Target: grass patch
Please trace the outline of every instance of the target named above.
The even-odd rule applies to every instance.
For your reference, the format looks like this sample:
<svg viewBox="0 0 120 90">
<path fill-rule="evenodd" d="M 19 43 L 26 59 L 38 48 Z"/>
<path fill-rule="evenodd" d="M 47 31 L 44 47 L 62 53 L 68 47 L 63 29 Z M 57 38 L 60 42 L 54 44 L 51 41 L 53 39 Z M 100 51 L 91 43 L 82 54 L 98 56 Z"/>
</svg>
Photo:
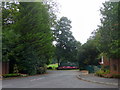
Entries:
<svg viewBox="0 0 120 90">
<path fill-rule="evenodd" d="M 13 74 L 6 74 L 2 75 L 4 79 L 5 78 L 12 77 L 16 77 L 20 76 L 20 74 L 16 74 L 12 73 Z"/>
<path fill-rule="evenodd" d="M 2 75 L 4 79 L 5 78 L 16 77 L 27 77 L 29 75 L 25 74 L 21 74 L 17 73 L 19 74 L 13 73 L 9 74 L 4 74 Z"/>
<path fill-rule="evenodd" d="M 57 62 L 56 64 L 51 64 L 47 66 L 47 68 L 54 69 L 56 69 L 58 66 Z"/>
</svg>

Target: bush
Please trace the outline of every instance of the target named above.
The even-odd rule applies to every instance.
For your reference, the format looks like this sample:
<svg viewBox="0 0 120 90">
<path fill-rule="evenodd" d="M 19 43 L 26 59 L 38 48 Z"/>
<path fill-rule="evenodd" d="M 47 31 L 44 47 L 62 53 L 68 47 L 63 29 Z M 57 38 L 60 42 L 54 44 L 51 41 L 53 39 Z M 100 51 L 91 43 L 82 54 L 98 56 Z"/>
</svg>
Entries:
<svg viewBox="0 0 120 90">
<path fill-rule="evenodd" d="M 112 78 L 119 78 L 120 80 L 120 74 L 114 74 L 113 73 Z"/>
<path fill-rule="evenodd" d="M 54 69 L 52 67 L 48 67 L 47 69 Z"/>
<path fill-rule="evenodd" d="M 16 74 L 12 73 L 14 74 L 4 74 L 3 76 L 4 78 L 11 77 L 15 77 L 20 76 L 20 74 Z"/>
<path fill-rule="evenodd" d="M 94 74 L 101 77 L 112 78 L 120 78 L 120 74 L 112 74 L 111 75 L 110 70 L 104 69 L 102 69 L 98 71 Z"/>
<path fill-rule="evenodd" d="M 104 71 L 102 70 L 100 70 L 96 72 L 95 75 L 102 77 L 104 73 Z"/>
<path fill-rule="evenodd" d="M 47 69 L 47 67 L 45 66 L 43 67 L 39 67 L 37 71 L 37 74 L 42 74 L 46 73 Z"/>
<path fill-rule="evenodd" d="M 105 70 L 102 69 L 98 71 L 94 74 L 101 77 L 105 75 L 106 74 L 110 74 L 110 70 L 104 69 Z"/>
<path fill-rule="evenodd" d="M 51 64 L 47 66 L 47 69 L 51 69 L 55 70 L 58 66 L 58 64 Z"/>
<path fill-rule="evenodd" d="M 57 66 L 55 69 L 58 70 L 59 70 Z"/>
<path fill-rule="evenodd" d="M 106 70 L 105 69 L 104 74 L 109 74 L 110 72 L 110 70 Z"/>
</svg>

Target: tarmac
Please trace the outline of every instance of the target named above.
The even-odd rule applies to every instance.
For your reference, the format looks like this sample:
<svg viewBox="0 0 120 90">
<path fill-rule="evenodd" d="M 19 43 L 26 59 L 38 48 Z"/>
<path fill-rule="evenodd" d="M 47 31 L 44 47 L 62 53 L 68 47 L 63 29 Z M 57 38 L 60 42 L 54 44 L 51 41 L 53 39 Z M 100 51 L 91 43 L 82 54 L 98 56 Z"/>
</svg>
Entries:
<svg viewBox="0 0 120 90">
<path fill-rule="evenodd" d="M 93 74 L 88 74 L 86 75 L 81 74 L 77 75 L 77 77 L 78 79 L 90 82 L 102 84 L 110 85 L 114 85 L 119 87 L 120 88 L 119 84 L 120 86 L 120 79 L 112 78 L 105 78 L 96 76 Z"/>
</svg>

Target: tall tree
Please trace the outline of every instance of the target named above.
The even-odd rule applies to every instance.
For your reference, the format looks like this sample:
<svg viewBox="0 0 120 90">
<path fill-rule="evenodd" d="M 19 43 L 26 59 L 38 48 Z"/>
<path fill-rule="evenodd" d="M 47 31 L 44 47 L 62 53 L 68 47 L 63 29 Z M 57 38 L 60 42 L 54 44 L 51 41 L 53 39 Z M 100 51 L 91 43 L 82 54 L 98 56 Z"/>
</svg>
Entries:
<svg viewBox="0 0 120 90">
<path fill-rule="evenodd" d="M 16 43 L 18 42 L 19 34 L 15 33 L 14 29 L 13 28 L 14 25 L 17 20 L 16 17 L 19 13 L 17 9 L 18 9 L 18 4 L 14 2 L 10 3 L 11 2 L 2 2 L 2 61 L 4 62 L 8 62 L 9 60 L 10 64 L 10 73 L 14 72 L 13 71 L 13 69 L 15 62 L 13 56 L 14 58 L 14 55 L 13 50 L 15 46 L 16 48 Z"/>
<path fill-rule="evenodd" d="M 55 30 L 54 31 L 55 35 L 55 39 L 57 43 L 56 46 L 56 54 L 59 65 L 61 61 L 74 61 L 76 57 L 75 54 L 77 55 L 76 50 L 76 41 L 72 34 L 71 30 L 70 32 L 71 26 L 71 21 L 67 19 L 69 18 L 66 17 L 61 17 L 63 18 L 59 18 L 61 19 L 59 20 Z"/>
<path fill-rule="evenodd" d="M 79 62 L 80 66 L 79 64 L 81 70 L 83 67 L 83 70 L 85 66 L 90 65 L 98 65 L 99 64 L 98 61 L 99 63 L 98 59 L 97 59 L 100 53 L 98 49 L 97 50 L 97 46 L 94 38 L 89 38 L 85 44 L 84 44 L 80 47 L 78 55 L 79 55 Z"/>
<path fill-rule="evenodd" d="M 53 21 L 53 20 L 49 11 L 48 5 L 47 5 L 42 2 L 19 2 L 19 8 L 17 8 L 17 12 L 18 14 L 10 14 L 10 17 L 12 17 L 15 15 L 15 20 L 13 17 L 12 19 L 10 28 L 8 28 L 9 26 L 10 25 L 6 22 L 11 20 L 7 20 L 8 16 L 6 14 L 10 9 L 5 8 L 3 11 L 4 15 L 3 24 L 7 27 L 2 29 L 4 29 L 3 38 L 3 57 L 4 57 L 3 59 L 8 61 L 9 60 L 11 66 L 10 67 L 14 66 L 15 64 L 17 65 L 20 72 L 30 74 L 36 74 L 39 67 L 43 67 L 50 62 L 51 57 L 52 58 L 54 51 L 52 43 L 53 39 L 53 35 L 51 29 Z M 12 8 L 14 12 L 15 9 Z M 12 71 L 11 73 L 14 71 L 12 70 L 10 71 Z M 6 20 L 8 21 L 5 21 Z"/>
<path fill-rule="evenodd" d="M 120 41 L 119 34 L 120 36 L 119 23 L 119 16 L 120 8 L 119 10 L 120 5 L 119 7 L 120 2 L 106 2 L 104 3 L 103 4 L 103 8 L 100 9 L 102 15 L 101 22 L 101 24 L 103 25 L 99 26 L 99 29 L 97 33 L 96 32 L 96 36 L 98 40 L 99 47 L 101 51 L 102 52 L 106 53 L 109 58 L 119 58 L 120 56 Z"/>
<path fill-rule="evenodd" d="M 30 70 L 27 70 L 29 74 L 33 73 L 37 73 L 34 71 L 36 71 L 38 67 L 43 66 L 48 63 L 53 53 L 53 49 L 52 40 L 53 40 L 52 33 L 50 29 L 50 18 L 48 10 L 42 2 L 20 2 L 20 13 L 21 13 L 19 17 L 19 23 L 18 21 L 15 28 L 16 32 L 20 33 L 19 46 L 21 47 L 16 48 L 15 52 L 20 51 L 22 52 L 17 54 L 19 55 L 16 57 L 22 57 L 19 61 L 18 59 L 20 70 L 21 68 L 23 72 L 23 66 L 25 71 L 26 71 L 26 68 Z"/>
</svg>

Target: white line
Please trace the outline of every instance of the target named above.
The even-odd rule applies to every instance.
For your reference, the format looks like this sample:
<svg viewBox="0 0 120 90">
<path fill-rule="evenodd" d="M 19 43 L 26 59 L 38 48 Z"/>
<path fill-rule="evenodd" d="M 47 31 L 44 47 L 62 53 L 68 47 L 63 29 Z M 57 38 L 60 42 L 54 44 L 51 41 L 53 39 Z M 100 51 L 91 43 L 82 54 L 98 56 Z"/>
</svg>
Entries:
<svg viewBox="0 0 120 90">
<path fill-rule="evenodd" d="M 44 77 L 40 78 L 29 80 L 31 81 L 35 81 L 43 79 Z"/>
</svg>

